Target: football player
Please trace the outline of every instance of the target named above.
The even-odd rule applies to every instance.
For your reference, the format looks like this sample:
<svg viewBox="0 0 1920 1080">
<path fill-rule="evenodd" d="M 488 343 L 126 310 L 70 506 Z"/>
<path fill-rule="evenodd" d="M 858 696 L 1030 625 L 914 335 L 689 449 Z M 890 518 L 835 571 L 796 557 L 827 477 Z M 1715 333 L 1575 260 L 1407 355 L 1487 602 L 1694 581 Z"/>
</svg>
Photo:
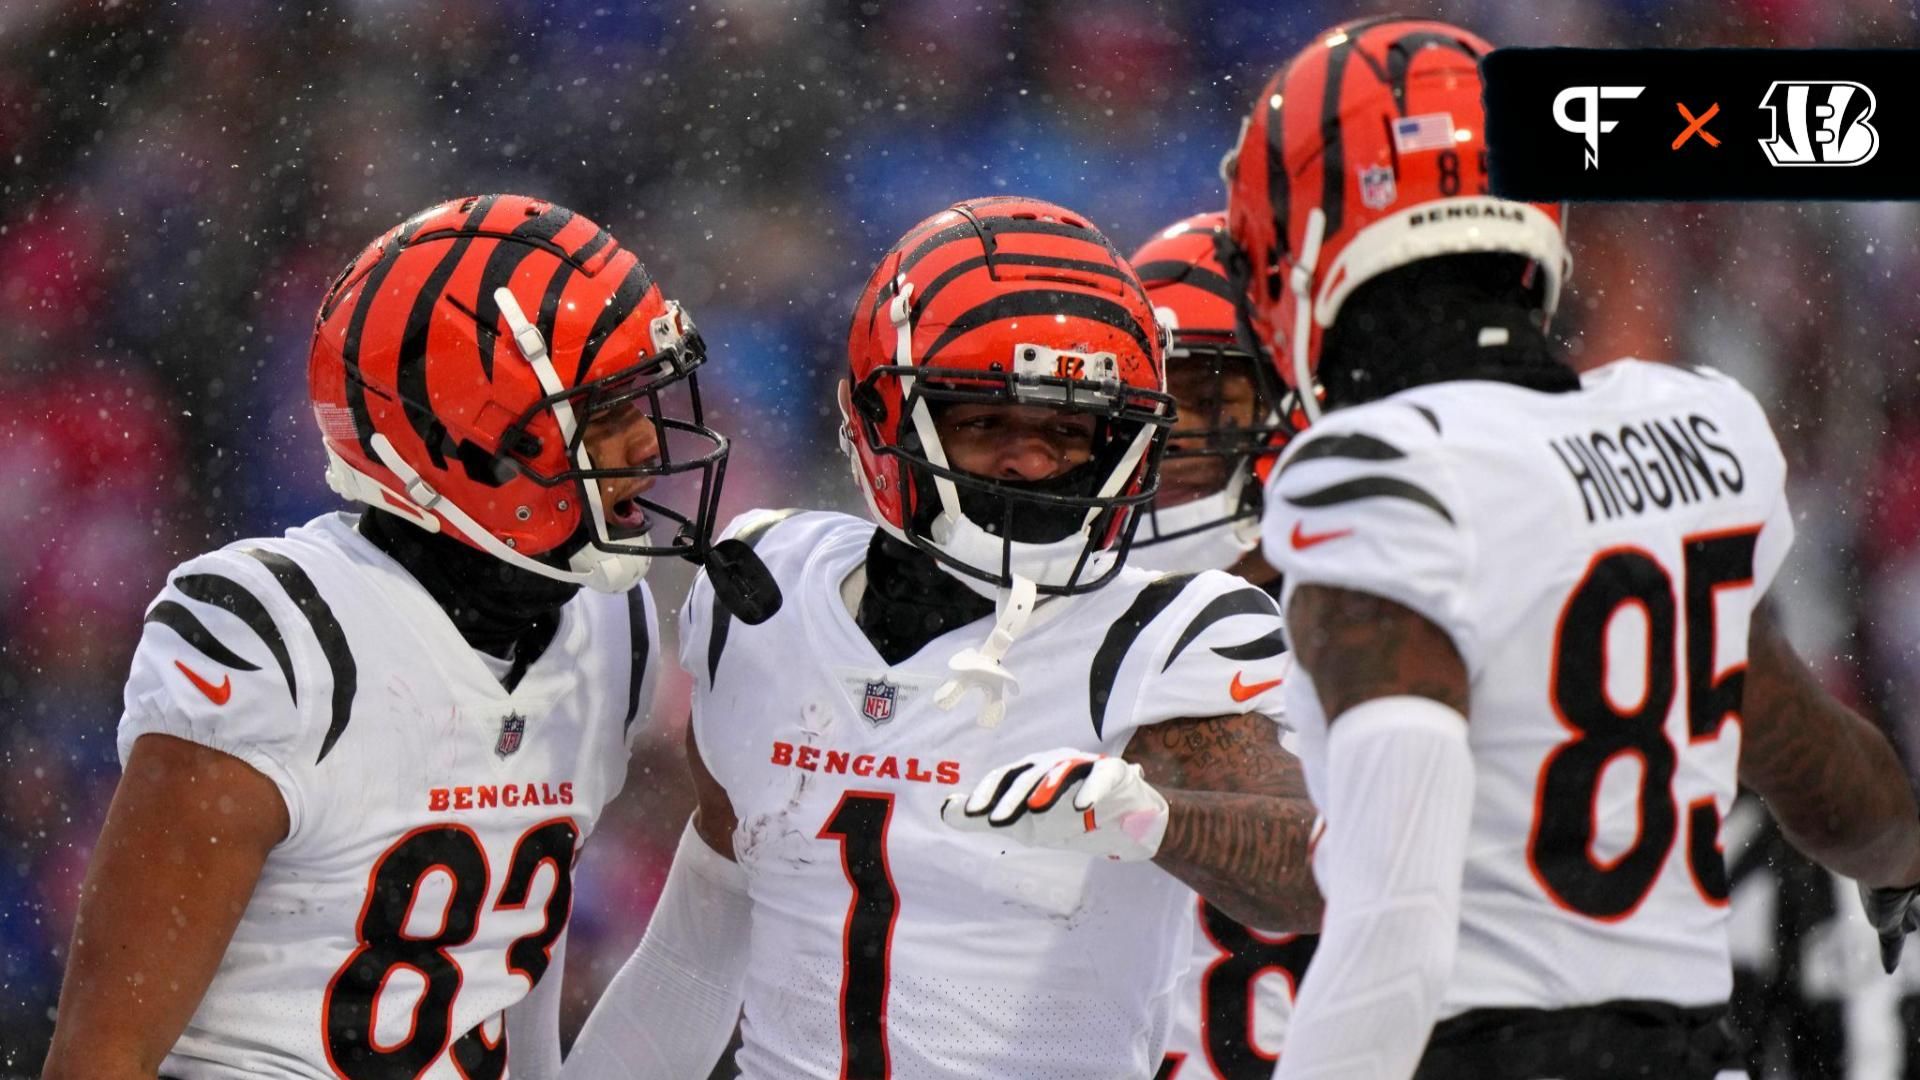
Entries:
<svg viewBox="0 0 1920 1080">
<path fill-rule="evenodd" d="M 1327 831 L 1315 855 L 1328 913 L 1277 1076 L 1505 1080 L 1744 1075 L 1728 1029 L 1727 875 L 1719 829 L 1739 784 L 1755 790 L 1802 851 L 1873 888 L 1887 964 L 1896 958 L 1920 868 L 1920 819 L 1900 764 L 1880 732 L 1826 694 L 1791 648 L 1767 594 L 1792 539 L 1781 452 L 1754 397 L 1717 372 L 1623 359 L 1576 376 L 1544 332 L 1569 268 L 1558 208 L 1489 198 L 1478 60 L 1490 46 L 1469 32 L 1435 21 L 1380 18 L 1345 24 L 1318 37 L 1264 87 L 1228 165 L 1230 220 L 1254 334 L 1314 419 L 1281 457 L 1266 495 L 1264 551 L 1284 575 L 1287 625 L 1304 674 L 1289 678 L 1284 700 Z"/>
<path fill-rule="evenodd" d="M 569 1076 L 704 1076 L 745 1006 L 738 1063 L 747 1077 L 1026 1076 L 1146 1080 L 1160 1067 L 1176 978 L 1190 954 L 1191 887 L 1247 922 L 1284 930 L 1314 926 L 1319 901 L 1303 865 L 1313 816 L 1267 716 L 1283 673 L 1278 614 L 1267 594 L 1219 571 L 1170 577 L 1122 567 L 1136 512 L 1153 498 L 1160 443 L 1174 411 L 1163 386 L 1163 337 L 1138 278 L 1100 232 L 1069 209 L 1010 196 L 962 202 L 913 227 L 882 259 L 853 312 L 842 433 L 872 521 L 832 513 L 752 512 L 731 527 L 764 561 L 790 602 L 762 627 L 740 626 L 699 579 L 682 613 L 682 657 L 695 682 L 689 756 L 701 799 L 645 938 L 590 1019 L 568 1064 Z"/>
<path fill-rule="evenodd" d="M 1177 417 L 1163 458 L 1158 495 L 1147 509 L 1129 555 L 1131 564 L 1163 572 L 1225 569 L 1263 587 L 1275 585 L 1278 575 L 1258 554 L 1262 478 L 1285 431 L 1278 421 L 1275 381 L 1238 339 L 1236 302 L 1218 254 L 1227 239 L 1224 211 L 1191 216 L 1158 232 L 1129 258 L 1160 318 L 1173 334 L 1167 365 L 1168 390 L 1177 403 Z"/>
<path fill-rule="evenodd" d="M 575 856 L 624 778 L 630 738 L 646 722 L 656 665 L 653 605 L 641 577 L 659 554 L 706 558 L 727 441 L 701 421 L 697 376 L 705 351 L 689 317 L 608 232 L 566 208 L 522 196 L 486 195 L 448 201 L 412 216 L 365 248 L 331 286 L 320 308 L 308 368 L 332 488 L 369 509 L 324 515 L 279 537 L 245 540 L 180 565 L 148 611 L 126 692 L 117 745 L 125 768 L 87 874 L 46 1076 L 63 1078 L 456 1077 L 551 1076 L 559 1069 L 557 1010 Z M 737 551 L 720 576 L 744 583 Z M 766 615 L 763 591 L 741 617 Z"/>
<path fill-rule="evenodd" d="M 1258 554 L 1262 478 L 1284 436 L 1271 386 L 1276 381 L 1238 341 L 1236 299 L 1218 254 L 1227 241 L 1225 213 L 1193 215 L 1158 232 L 1129 258 L 1161 320 L 1173 330 L 1167 364 L 1168 388 L 1178 406 L 1155 501 L 1144 516 L 1129 556 L 1129 564 L 1167 572 L 1227 569 L 1277 596 L 1279 576 Z M 1313 934 L 1275 934 L 1244 926 L 1202 898 L 1194 897 L 1195 952 L 1180 987 L 1161 1080 L 1269 1080 L 1297 988 L 1316 940 Z"/>
</svg>

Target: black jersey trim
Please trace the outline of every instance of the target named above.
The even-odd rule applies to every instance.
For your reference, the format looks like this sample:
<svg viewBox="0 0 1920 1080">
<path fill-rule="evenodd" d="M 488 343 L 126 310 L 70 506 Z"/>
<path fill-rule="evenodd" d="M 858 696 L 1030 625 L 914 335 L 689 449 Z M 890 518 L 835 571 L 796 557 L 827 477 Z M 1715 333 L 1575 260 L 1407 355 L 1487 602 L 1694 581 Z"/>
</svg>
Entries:
<svg viewBox="0 0 1920 1080">
<path fill-rule="evenodd" d="M 145 622 L 158 624 L 172 629 L 189 645 L 220 665 L 240 671 L 258 671 L 258 665 L 244 659 L 221 643 L 190 610 L 175 601 L 161 600 L 145 617 Z"/>
<path fill-rule="evenodd" d="M 1456 521 L 1444 504 L 1425 489 L 1406 481 L 1384 476 L 1367 476 L 1339 483 L 1298 496 L 1284 496 L 1288 503 L 1302 508 L 1316 508 L 1376 497 L 1400 498 L 1431 509 L 1451 525 Z"/>
<path fill-rule="evenodd" d="M 721 600 L 716 589 L 711 611 L 711 623 L 707 662 L 710 688 L 712 686 L 733 619 L 732 613 Z M 741 530 L 735 538 L 753 549 L 772 527 L 800 512 L 800 508 L 790 508 L 774 512 Z"/>
<path fill-rule="evenodd" d="M 241 619 L 269 649 L 285 678 L 292 701 L 298 703 L 297 684 L 289 651 L 282 635 L 262 602 L 243 586 L 229 578 L 214 574 L 186 574 L 174 580 L 173 585 L 191 599 L 219 607 Z"/>
<path fill-rule="evenodd" d="M 623 732 L 629 729 L 638 716 L 641 692 L 651 647 L 651 621 L 642 588 L 637 586 L 628 593 L 628 619 L 630 634 L 631 668 Z"/>
<path fill-rule="evenodd" d="M 1168 670 L 1189 645 L 1212 625 L 1234 615 L 1251 614 L 1267 614 L 1277 617 L 1279 612 L 1270 596 L 1256 588 L 1246 587 L 1216 597 L 1201 610 L 1183 631 L 1171 650 L 1161 671 Z"/>
<path fill-rule="evenodd" d="M 1415 411 L 1432 427 L 1436 434 L 1443 434 L 1441 423 L 1436 414 L 1430 409 L 1423 405 L 1408 403 L 1410 408 Z"/>
<path fill-rule="evenodd" d="M 295 562 L 282 554 L 248 547 L 245 553 L 260 561 L 276 578 L 308 622 L 330 667 L 332 680 L 329 726 L 321 745 L 316 765 L 328 755 L 349 722 L 357 689 L 357 667 L 343 629 L 326 601 L 320 596 L 311 579 Z"/>
<path fill-rule="evenodd" d="M 1284 630 L 1277 629 L 1240 645 L 1215 647 L 1210 651 L 1225 659 L 1240 662 L 1272 658 L 1288 651 Z"/>
<path fill-rule="evenodd" d="M 1324 435 L 1307 442 L 1294 453 L 1280 470 L 1279 475 L 1283 475 L 1296 465 L 1303 462 L 1331 458 L 1338 458 L 1368 461 L 1380 461 L 1400 459 L 1406 456 L 1400 449 L 1378 438 L 1362 433 Z"/>
<path fill-rule="evenodd" d="M 1166 608 L 1195 578 L 1196 574 L 1180 574 L 1161 578 L 1144 587 L 1124 613 L 1109 628 L 1091 663 L 1089 679 L 1089 697 L 1090 717 L 1096 738 L 1104 737 L 1104 722 L 1106 711 L 1123 660 L 1146 626 Z"/>
</svg>

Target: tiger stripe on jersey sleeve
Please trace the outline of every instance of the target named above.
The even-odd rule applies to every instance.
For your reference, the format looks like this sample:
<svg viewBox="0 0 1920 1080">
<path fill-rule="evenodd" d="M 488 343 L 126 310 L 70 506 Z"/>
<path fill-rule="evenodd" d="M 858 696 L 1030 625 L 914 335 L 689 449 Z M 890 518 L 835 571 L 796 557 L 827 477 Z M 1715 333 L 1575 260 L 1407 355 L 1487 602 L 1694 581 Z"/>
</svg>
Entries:
<svg viewBox="0 0 1920 1080">
<path fill-rule="evenodd" d="M 165 593 L 150 608 L 144 621 L 170 628 L 181 640 L 214 664 L 240 672 L 261 671 L 261 666 L 237 651 L 252 646 L 239 640 L 245 633 L 222 636 L 209 627 L 206 620 L 219 618 L 208 607 L 235 617 L 271 655 L 284 680 L 291 704 L 298 704 L 298 683 L 286 641 L 262 600 L 232 576 L 208 572 L 181 573 L 171 579 L 171 594 Z M 204 604 L 199 615 L 193 609 Z"/>
<path fill-rule="evenodd" d="M 1109 627 L 1090 664 L 1088 700 L 1092 725 L 1096 738 L 1103 738 L 1108 709 L 1123 662 L 1149 623 L 1162 613 L 1195 578 L 1195 574 L 1167 575 L 1143 588 L 1126 611 Z"/>
<path fill-rule="evenodd" d="M 149 610 L 144 621 L 168 627 L 181 637 L 183 641 L 215 663 L 226 667 L 249 672 L 259 670 L 259 666 L 241 657 L 226 646 L 185 606 L 175 601 L 162 599 Z"/>
<path fill-rule="evenodd" d="M 1265 557 L 1284 575 L 1288 593 L 1303 585 L 1321 585 L 1374 594 L 1404 605 L 1448 632 L 1472 670 L 1475 644 L 1466 585 L 1474 571 L 1474 540 L 1468 517 L 1472 509 L 1457 479 L 1440 418 L 1430 409 L 1389 399 L 1344 409 L 1324 418 L 1290 446 L 1270 479 L 1262 528 Z"/>
<path fill-rule="evenodd" d="M 306 620 L 330 669 L 332 684 L 329 725 L 314 763 L 323 761 L 344 732 L 350 719 L 358 682 L 357 667 L 343 629 L 329 606 L 305 571 L 285 555 L 258 548 L 244 548 L 243 552 L 266 566 Z"/>
<path fill-rule="evenodd" d="M 1188 623 L 1176 640 L 1160 670 L 1164 672 L 1171 668 L 1188 646 L 1215 624 L 1234 615 L 1247 614 L 1272 616 L 1277 614 L 1273 599 L 1259 588 L 1247 587 L 1237 589 L 1214 598 Z M 1211 651 L 1222 656 L 1254 658 L 1275 655 L 1284 647 L 1268 653 L 1252 645 L 1274 641 L 1275 634 L 1270 632 L 1244 645 L 1216 647 Z"/>
<path fill-rule="evenodd" d="M 280 791 L 296 831 L 303 816 L 302 776 L 325 747 L 319 731 L 325 702 L 303 708 L 300 702 L 301 681 L 319 679 L 318 658 L 327 654 L 324 634 L 302 634 L 298 598 L 271 569 L 277 559 L 303 582 L 307 575 L 282 554 L 266 559 L 238 547 L 203 555 L 177 568 L 147 612 L 128 675 L 116 745 L 123 763 L 140 737 L 153 733 L 179 739 L 235 756 L 269 778 Z M 324 605 L 315 592 L 312 602 Z"/>
<path fill-rule="evenodd" d="M 1369 498 L 1400 498 L 1431 509 L 1450 525 L 1455 524 L 1454 515 L 1440 499 L 1420 484 L 1382 471 L 1342 478 L 1312 490 L 1283 491 L 1282 496 L 1288 503 L 1301 508 L 1327 507 Z M 1305 462 L 1341 460 L 1369 462 L 1397 462 L 1406 459 L 1406 453 L 1383 439 L 1363 433 L 1335 433 L 1311 439 L 1278 470 L 1281 475 Z"/>
<path fill-rule="evenodd" d="M 1280 720 L 1279 690 L 1289 666 L 1279 610 L 1270 594 L 1222 571 L 1200 573 L 1148 631 L 1148 641 L 1138 648 L 1139 662 L 1129 667 L 1128 684 L 1137 687 L 1131 720 L 1138 726 L 1183 719 L 1235 715 L 1256 711 Z"/>
<path fill-rule="evenodd" d="M 292 701 L 298 702 L 298 689 L 290 655 L 284 639 L 262 602 L 233 579 L 218 574 L 182 574 L 172 582 L 187 597 L 222 608 L 240 618 L 269 650 L 284 675 Z"/>
<path fill-rule="evenodd" d="M 1211 652 L 1227 660 L 1244 661 L 1273 658 L 1289 650 L 1283 630 L 1277 629 L 1238 645 L 1212 647 Z"/>
</svg>

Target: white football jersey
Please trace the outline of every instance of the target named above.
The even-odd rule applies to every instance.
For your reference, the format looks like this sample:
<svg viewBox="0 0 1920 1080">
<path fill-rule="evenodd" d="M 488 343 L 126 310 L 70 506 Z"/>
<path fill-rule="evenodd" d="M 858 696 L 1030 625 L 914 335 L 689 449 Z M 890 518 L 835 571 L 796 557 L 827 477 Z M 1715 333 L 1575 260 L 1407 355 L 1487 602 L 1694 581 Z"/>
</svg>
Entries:
<svg viewBox="0 0 1920 1080">
<path fill-rule="evenodd" d="M 1580 390 L 1547 394 L 1497 382 L 1463 381 L 1424 386 L 1326 416 L 1286 450 L 1268 487 L 1264 548 L 1292 590 L 1312 583 L 1383 595 L 1417 612 L 1449 633 L 1470 676 L 1469 740 L 1477 770 L 1457 955 L 1440 1017 L 1484 1007 L 1561 1008 L 1618 999 L 1656 999 L 1687 1007 L 1724 1003 L 1729 995 L 1727 876 L 1718 828 L 1737 791 L 1741 698 L 1750 614 L 1780 566 L 1792 538 L 1781 453 L 1758 403 L 1734 381 L 1712 372 L 1622 359 L 1586 375 Z M 1283 691 L 1313 794 L 1322 806 L 1327 723 L 1310 676 L 1299 671 Z M 1340 843 L 1342 822 L 1329 819 L 1322 846 Z"/>
<path fill-rule="evenodd" d="M 180 565 L 149 611 L 126 689 L 118 742 L 123 763 L 139 735 L 162 732 L 234 755 L 274 781 L 286 803 L 291 832 L 272 852 L 210 987 L 160 1072 L 175 1078 L 503 1077 L 508 1063 L 502 1011 L 522 999 L 551 964 L 570 914 L 572 864 L 603 807 L 624 783 L 630 736 L 642 726 L 653 688 L 653 608 L 644 585 L 623 598 L 583 590 L 563 607 L 554 639 L 509 693 L 426 591 L 394 561 L 356 532 L 352 515 L 335 513 L 275 538 L 243 541 Z"/>
<path fill-rule="evenodd" d="M 950 828 L 937 817 L 943 799 L 1018 756 L 1063 747 L 1118 756 L 1141 727 L 1173 719 L 1273 709 L 1280 623 L 1270 597 L 1224 573 L 1171 577 L 1129 570 L 1093 594 L 1043 600 L 1003 661 L 1020 685 L 998 726 L 982 725 L 978 691 L 948 712 L 933 702 L 955 653 L 983 643 L 985 620 L 938 637 L 900 664 L 887 665 L 852 619 L 840 587 L 865 560 L 875 525 L 837 513 L 755 513 L 730 529 L 753 545 L 783 589 L 785 604 L 770 621 L 751 627 L 728 618 L 702 576 L 682 611 L 682 660 L 694 677 L 693 720 L 699 751 L 738 815 L 733 848 L 748 877 L 754 912 L 739 1063 L 747 1078 L 965 1077 L 1145 1080 L 1158 1069 L 1171 1015 L 1173 984 L 1190 951 L 1187 887 L 1152 864 L 1112 862 Z"/>
<path fill-rule="evenodd" d="M 1177 986 L 1173 1019 L 1158 1080 L 1271 1080 L 1290 1023 L 1296 992 L 1318 940 L 1315 934 L 1268 933 L 1248 928 L 1195 894 L 1188 899 L 1193 921 L 1193 950 Z M 1293 735 L 1283 732 L 1282 747 L 1293 753 Z"/>
</svg>

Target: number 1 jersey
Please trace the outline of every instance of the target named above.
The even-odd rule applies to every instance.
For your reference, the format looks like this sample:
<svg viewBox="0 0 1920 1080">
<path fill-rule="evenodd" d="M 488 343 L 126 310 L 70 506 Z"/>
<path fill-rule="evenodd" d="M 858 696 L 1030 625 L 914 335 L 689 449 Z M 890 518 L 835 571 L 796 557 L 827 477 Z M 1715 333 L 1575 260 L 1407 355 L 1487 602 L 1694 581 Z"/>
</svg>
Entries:
<svg viewBox="0 0 1920 1080">
<path fill-rule="evenodd" d="M 326 515 L 279 538 L 244 541 L 184 563 L 149 609 L 125 694 L 118 744 L 123 763 L 138 737 L 159 732 L 238 756 L 277 785 L 288 811 L 290 834 L 272 850 L 215 976 L 160 1074 L 185 1080 L 273 1078 L 502 1077 L 509 1057 L 501 1018 L 547 971 L 568 921 L 574 855 L 624 781 L 630 737 L 644 722 L 652 690 L 652 606 L 644 584 L 623 598 L 582 591 L 564 605 L 552 640 L 510 691 L 458 634 L 448 616 L 409 574 L 354 529 L 354 516 Z"/>
<path fill-rule="evenodd" d="M 942 800 L 1019 756 L 1061 748 L 1119 755 L 1141 727 L 1176 719 L 1273 710 L 1282 666 L 1278 614 L 1268 596 L 1223 572 L 1167 577 L 1130 569 L 1093 593 L 1043 601 L 1004 659 L 1020 684 L 998 725 L 982 724 L 978 690 L 947 711 L 933 701 L 956 652 L 980 644 L 991 624 L 985 619 L 937 637 L 902 662 L 886 664 L 857 625 L 842 595 L 843 584 L 864 562 L 875 525 L 840 513 L 750 514 L 733 531 L 755 547 L 787 597 L 779 614 L 755 627 L 728 618 L 702 576 L 681 614 L 682 661 L 694 676 L 694 731 L 702 761 L 726 791 L 739 821 L 732 840 L 754 903 L 740 1065 L 750 1080 L 984 1077 L 1041 1080 L 1148 1080 L 1160 1065 L 1177 975 L 1190 958 L 1191 891 L 1154 864 L 1114 862 L 948 827 L 938 819 Z"/>
<path fill-rule="evenodd" d="M 1726 1002 L 1731 986 L 1726 929 L 1728 885 L 1718 826 L 1736 795 L 1742 690 L 1750 615 L 1780 567 L 1792 538 L 1781 453 L 1758 403 L 1734 381 L 1713 372 L 1622 359 L 1585 375 L 1580 389 L 1551 394 L 1484 380 L 1431 384 L 1327 415 L 1286 450 L 1269 484 L 1263 546 L 1292 591 L 1312 584 L 1386 596 L 1448 632 L 1471 678 L 1468 733 L 1477 773 L 1463 887 L 1460 944 L 1440 1017 L 1484 1007 L 1560 1008 L 1616 999 L 1657 999 L 1688 1007 Z M 1323 805 L 1327 724 L 1310 675 L 1298 669 L 1283 691 L 1312 794 Z M 1328 819 L 1322 846 L 1340 843 L 1343 822 Z"/>
</svg>

